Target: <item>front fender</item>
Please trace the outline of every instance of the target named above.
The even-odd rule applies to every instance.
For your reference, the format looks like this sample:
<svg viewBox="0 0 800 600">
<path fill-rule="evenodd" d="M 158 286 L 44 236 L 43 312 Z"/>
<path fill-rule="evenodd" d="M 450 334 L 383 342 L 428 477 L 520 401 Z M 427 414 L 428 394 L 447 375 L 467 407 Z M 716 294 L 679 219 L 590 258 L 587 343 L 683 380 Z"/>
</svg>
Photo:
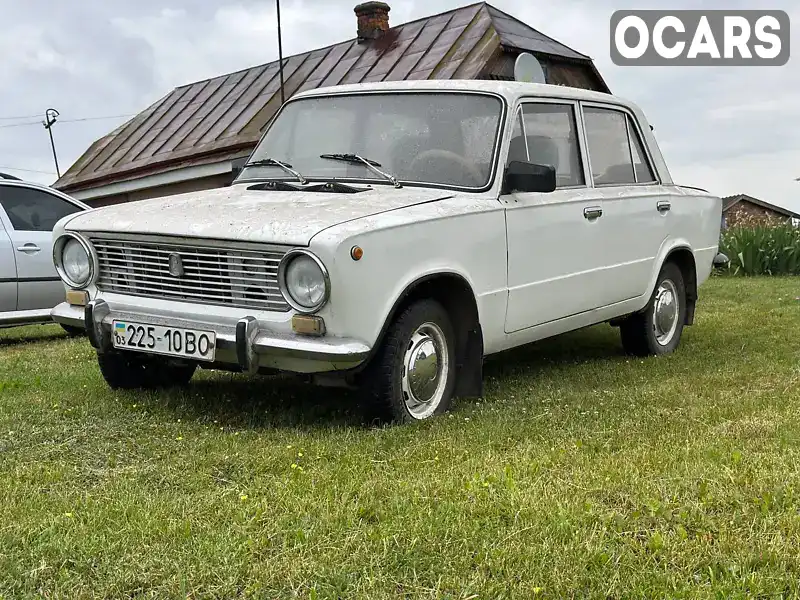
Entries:
<svg viewBox="0 0 800 600">
<path fill-rule="evenodd" d="M 417 215 L 393 215 L 391 222 L 387 219 L 329 230 L 312 240 L 312 251 L 317 252 L 328 268 L 331 280 L 331 299 L 319 314 L 325 319 L 328 334 L 358 338 L 373 347 L 398 301 L 411 286 L 421 279 L 440 274 L 454 275 L 463 279 L 473 291 L 482 327 L 485 332 L 501 331 L 505 313 L 506 287 L 506 248 L 504 215 L 497 202 L 486 200 L 482 203 L 473 200 L 473 210 L 466 211 L 464 205 L 449 206 L 447 201 L 405 209 Z M 354 244 L 364 249 L 361 260 L 353 260 L 350 253 Z"/>
</svg>

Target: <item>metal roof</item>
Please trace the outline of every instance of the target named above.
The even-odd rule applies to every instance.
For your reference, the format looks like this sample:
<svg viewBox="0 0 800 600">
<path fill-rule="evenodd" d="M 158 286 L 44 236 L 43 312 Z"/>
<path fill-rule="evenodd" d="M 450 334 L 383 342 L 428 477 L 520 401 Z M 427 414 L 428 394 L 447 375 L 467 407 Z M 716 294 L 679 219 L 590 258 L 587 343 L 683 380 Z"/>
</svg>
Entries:
<svg viewBox="0 0 800 600">
<path fill-rule="evenodd" d="M 723 206 L 723 212 L 726 212 L 740 202 L 744 201 L 787 217 L 800 218 L 800 214 L 786 208 L 778 206 L 757 198 L 744 194 L 738 194 L 722 198 Z"/>
<path fill-rule="evenodd" d="M 437 79 L 507 78 L 508 60 L 497 62 L 508 52 L 529 51 L 557 65 L 582 69 L 593 88 L 605 92 L 609 91 L 590 59 L 491 6 L 482 2 L 390 28 L 381 38 L 366 43 L 353 39 L 324 48 L 284 58 L 284 91 L 287 99 L 299 92 L 320 87 L 368 82 Z M 221 153 L 248 153 L 258 141 L 264 128 L 280 106 L 278 60 L 266 64 L 178 87 L 129 121 L 91 145 L 87 150 L 54 185 L 65 191 L 84 189 L 176 168 Z M 486 72 L 489 65 L 495 65 L 497 73 Z"/>
</svg>

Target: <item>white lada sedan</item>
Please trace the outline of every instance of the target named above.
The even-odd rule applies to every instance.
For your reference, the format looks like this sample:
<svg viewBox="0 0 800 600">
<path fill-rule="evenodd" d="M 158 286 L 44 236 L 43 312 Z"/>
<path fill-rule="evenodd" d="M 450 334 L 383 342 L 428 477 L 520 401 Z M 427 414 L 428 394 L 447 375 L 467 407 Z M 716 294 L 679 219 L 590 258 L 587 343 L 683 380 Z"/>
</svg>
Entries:
<svg viewBox="0 0 800 600">
<path fill-rule="evenodd" d="M 107 207 L 62 218 L 54 232 L 54 261 L 68 291 L 68 301 L 54 308 L 52 318 L 65 325 L 85 326 L 106 382 L 117 389 L 187 384 L 198 366 L 251 373 L 276 370 L 308 374 L 319 384 L 356 386 L 367 392 L 395 421 L 410 422 L 443 413 L 455 396 L 481 396 L 484 356 L 603 321 L 619 326 L 624 349 L 636 355 L 660 355 L 676 350 L 684 327 L 693 323 L 699 287 L 709 276 L 718 245 L 722 200 L 708 193 L 674 184 L 644 113 L 632 103 L 610 95 L 571 88 L 519 82 L 421 81 L 343 86 L 299 93 L 280 109 L 233 186 Z"/>
</svg>

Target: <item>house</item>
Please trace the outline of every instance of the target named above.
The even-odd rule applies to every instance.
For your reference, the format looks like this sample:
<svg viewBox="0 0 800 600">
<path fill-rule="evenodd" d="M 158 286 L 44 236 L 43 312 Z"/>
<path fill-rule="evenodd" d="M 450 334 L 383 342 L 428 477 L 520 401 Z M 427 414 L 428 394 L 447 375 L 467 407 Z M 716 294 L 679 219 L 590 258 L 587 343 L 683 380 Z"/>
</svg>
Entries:
<svg viewBox="0 0 800 600">
<path fill-rule="evenodd" d="M 800 218 L 800 214 L 745 194 L 739 194 L 723 198 L 722 221 L 722 230 L 737 224 L 745 217 L 759 221 L 776 220 L 788 221 L 796 225 Z"/>
<path fill-rule="evenodd" d="M 281 104 L 279 61 L 273 62 L 178 87 L 124 124 L 92 144 L 53 186 L 93 206 L 112 204 L 230 185 Z M 431 79 L 513 79 L 514 60 L 523 51 L 534 54 L 542 65 L 547 83 L 611 92 L 589 57 L 570 48 L 483 1 L 390 28 L 388 4 L 373 1 L 355 6 L 357 37 L 334 45 L 284 58 L 283 78 L 285 99 L 298 92 L 330 85 L 362 82 Z"/>
</svg>

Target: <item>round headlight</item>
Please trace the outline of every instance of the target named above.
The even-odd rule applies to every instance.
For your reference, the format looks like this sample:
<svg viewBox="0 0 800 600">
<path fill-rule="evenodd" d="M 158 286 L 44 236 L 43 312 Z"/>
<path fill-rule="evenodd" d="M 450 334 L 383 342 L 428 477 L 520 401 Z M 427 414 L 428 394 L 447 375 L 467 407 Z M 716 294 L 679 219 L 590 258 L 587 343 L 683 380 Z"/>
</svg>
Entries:
<svg viewBox="0 0 800 600">
<path fill-rule="evenodd" d="M 60 239 L 62 240 L 57 245 L 56 264 L 58 272 L 62 279 L 71 287 L 80 288 L 88 284 L 92 275 L 92 262 L 91 257 L 87 248 L 79 239 L 71 236 Z"/>
<path fill-rule="evenodd" d="M 289 304 L 298 311 L 305 313 L 315 312 L 321 308 L 328 299 L 330 286 L 327 272 L 324 266 L 318 258 L 312 254 L 305 251 L 293 251 L 285 256 L 280 266 L 279 281 L 282 293 Z"/>
</svg>

